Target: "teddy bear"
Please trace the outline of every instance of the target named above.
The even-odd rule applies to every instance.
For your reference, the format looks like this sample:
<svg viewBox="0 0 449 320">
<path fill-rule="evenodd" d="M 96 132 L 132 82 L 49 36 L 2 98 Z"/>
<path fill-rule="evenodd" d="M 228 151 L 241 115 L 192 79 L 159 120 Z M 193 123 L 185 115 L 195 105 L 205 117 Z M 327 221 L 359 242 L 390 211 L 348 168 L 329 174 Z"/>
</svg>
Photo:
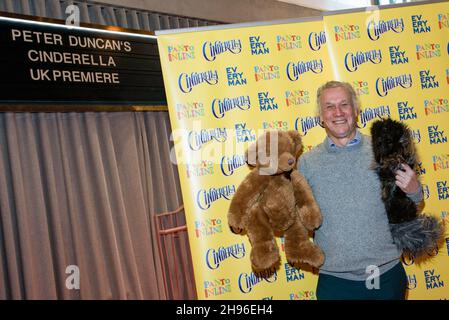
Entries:
<svg viewBox="0 0 449 320">
<path fill-rule="evenodd" d="M 232 232 L 239 234 L 247 233 L 251 246 L 250 260 L 253 272 L 259 275 L 272 275 L 280 264 L 280 254 L 275 237 L 284 236 L 284 245 L 286 258 L 289 264 L 297 268 L 302 262 L 316 268 L 324 263 L 324 254 L 318 246 L 309 240 L 309 232 L 319 227 L 323 221 L 320 210 L 315 200 L 311 189 L 306 180 L 297 169 L 297 161 L 303 150 L 301 135 L 296 130 L 286 131 L 268 130 L 258 138 L 256 142 L 250 145 L 245 153 L 246 161 L 251 170 L 238 187 L 232 199 L 227 216 L 228 223 Z"/>
<path fill-rule="evenodd" d="M 418 158 L 409 128 L 403 123 L 389 118 L 385 119 L 377 120 L 372 124 L 371 132 L 374 160 L 373 166 L 379 177 L 381 184 L 382 193 L 381 197 L 385 205 L 393 240 L 398 249 L 417 258 L 432 250 L 437 246 L 443 234 L 443 227 L 437 218 L 418 213 L 418 209 L 414 202 L 396 185 L 396 174 L 397 170 L 402 170 L 402 164 L 405 163 L 415 170 Z"/>
</svg>

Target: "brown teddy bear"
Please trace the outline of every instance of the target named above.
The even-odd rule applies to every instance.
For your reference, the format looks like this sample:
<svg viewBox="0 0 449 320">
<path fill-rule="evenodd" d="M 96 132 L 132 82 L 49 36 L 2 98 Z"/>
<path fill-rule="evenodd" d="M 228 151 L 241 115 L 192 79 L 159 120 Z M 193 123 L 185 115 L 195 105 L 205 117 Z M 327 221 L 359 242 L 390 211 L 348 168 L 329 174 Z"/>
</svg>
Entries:
<svg viewBox="0 0 449 320">
<path fill-rule="evenodd" d="M 315 201 L 310 187 L 305 179 L 297 169 L 297 161 L 303 150 L 302 141 L 298 131 L 268 131 L 261 135 L 256 142 L 250 145 L 246 153 L 247 163 L 252 169 L 239 186 L 231 202 L 227 217 L 230 228 L 235 233 L 247 232 L 252 248 L 250 257 L 253 271 L 258 274 L 271 275 L 279 265 L 280 259 L 279 250 L 275 240 L 275 236 L 284 236 L 285 242 L 285 251 L 287 260 L 292 266 L 297 267 L 299 263 L 305 263 L 315 267 L 321 266 L 324 261 L 324 255 L 320 248 L 309 240 L 309 232 L 321 226 L 322 217 L 318 206 Z"/>
</svg>

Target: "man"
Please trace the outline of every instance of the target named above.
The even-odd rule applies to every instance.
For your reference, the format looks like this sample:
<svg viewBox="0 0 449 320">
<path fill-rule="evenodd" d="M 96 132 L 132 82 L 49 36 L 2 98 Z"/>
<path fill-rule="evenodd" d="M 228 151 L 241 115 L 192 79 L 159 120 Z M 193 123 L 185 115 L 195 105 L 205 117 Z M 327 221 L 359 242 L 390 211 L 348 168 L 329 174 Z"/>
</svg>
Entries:
<svg viewBox="0 0 449 320">
<path fill-rule="evenodd" d="M 323 225 L 315 232 L 315 241 L 324 251 L 326 259 L 320 270 L 317 288 L 317 299 L 404 299 L 407 280 L 404 269 L 399 259 L 401 254 L 392 241 L 387 215 L 381 197 L 381 184 L 375 171 L 371 169 L 373 160 L 370 137 L 359 133 L 356 123 L 359 113 L 359 105 L 353 88 L 347 82 L 329 81 L 317 90 L 318 109 L 322 125 L 326 131 L 328 137 L 311 151 L 303 155 L 299 161 L 299 170 L 308 180 L 323 215 Z M 396 172 L 396 185 L 404 191 L 416 204 L 422 200 L 421 186 L 416 174 L 408 165 L 404 164 L 403 169 Z M 375 279 L 376 274 L 381 276 Z"/>
</svg>

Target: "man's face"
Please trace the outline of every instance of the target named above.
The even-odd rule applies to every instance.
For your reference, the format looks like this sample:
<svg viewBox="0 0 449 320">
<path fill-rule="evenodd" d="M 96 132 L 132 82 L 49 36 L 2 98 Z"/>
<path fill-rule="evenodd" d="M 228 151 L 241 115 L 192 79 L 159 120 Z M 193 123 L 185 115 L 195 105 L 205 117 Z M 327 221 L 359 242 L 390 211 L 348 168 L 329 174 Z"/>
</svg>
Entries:
<svg viewBox="0 0 449 320">
<path fill-rule="evenodd" d="M 336 87 L 323 90 L 320 99 L 322 111 L 321 116 L 328 135 L 336 142 L 346 138 L 352 138 L 353 134 L 355 134 L 356 121 L 356 117 L 350 96 L 343 87 Z"/>
</svg>

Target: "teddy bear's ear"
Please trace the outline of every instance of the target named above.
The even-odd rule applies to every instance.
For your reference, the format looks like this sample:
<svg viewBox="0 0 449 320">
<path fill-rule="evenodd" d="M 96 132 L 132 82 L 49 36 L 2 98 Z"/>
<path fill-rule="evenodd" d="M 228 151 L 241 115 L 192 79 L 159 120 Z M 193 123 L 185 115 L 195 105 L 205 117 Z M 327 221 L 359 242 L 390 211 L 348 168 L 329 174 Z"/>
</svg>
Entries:
<svg viewBox="0 0 449 320">
<path fill-rule="evenodd" d="M 251 166 L 256 166 L 257 162 L 257 142 L 255 142 L 251 144 L 245 152 L 245 159 L 247 164 Z"/>
<path fill-rule="evenodd" d="M 301 137 L 299 133 L 295 130 L 290 130 L 286 133 L 288 133 L 291 138 L 292 138 L 295 145 L 295 157 L 298 158 L 303 152 L 303 146 Z"/>
</svg>

